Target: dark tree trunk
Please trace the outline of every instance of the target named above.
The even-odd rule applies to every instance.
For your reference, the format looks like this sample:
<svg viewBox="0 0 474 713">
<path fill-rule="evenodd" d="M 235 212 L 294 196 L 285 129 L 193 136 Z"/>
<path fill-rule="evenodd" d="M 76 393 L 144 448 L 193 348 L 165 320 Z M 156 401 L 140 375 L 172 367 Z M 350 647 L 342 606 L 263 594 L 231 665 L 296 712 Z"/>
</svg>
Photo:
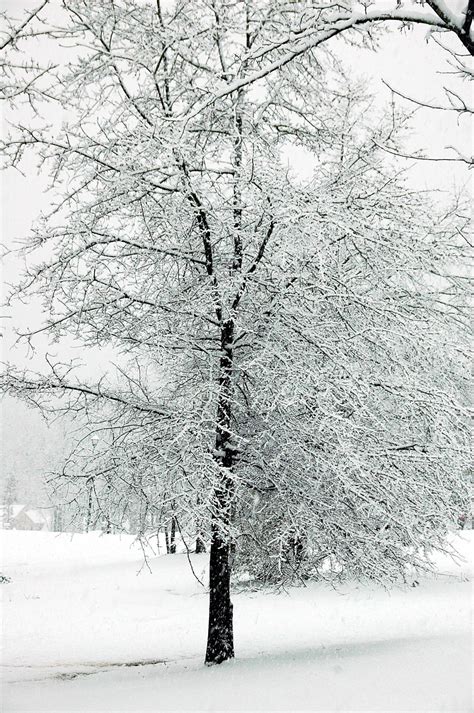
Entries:
<svg viewBox="0 0 474 713">
<path fill-rule="evenodd" d="M 196 527 L 197 533 L 195 545 L 195 554 L 206 553 L 206 548 L 204 540 L 202 534 L 200 524 L 200 518 L 198 515 L 196 523 Z M 201 505 L 201 499 L 198 494 L 196 500 L 196 505 L 198 512 Z"/>
<path fill-rule="evenodd" d="M 205 553 L 206 551 L 206 547 L 201 535 L 196 536 L 195 552 L 196 554 Z"/>
<path fill-rule="evenodd" d="M 303 562 L 305 553 L 305 539 L 302 535 L 295 535 L 290 538 L 289 543 L 290 549 L 296 564 L 300 565 Z"/>
<path fill-rule="evenodd" d="M 166 526 L 164 529 L 166 548 L 166 553 L 169 554 L 170 554 L 170 544 L 168 530 Z"/>
<path fill-rule="evenodd" d="M 230 597 L 230 547 L 229 543 L 224 542 L 219 533 L 218 527 L 215 523 L 212 528 L 212 537 L 210 551 L 210 572 L 209 577 L 210 591 L 208 637 L 205 662 L 209 665 L 217 664 L 234 657 L 233 626 L 233 607 Z"/>
<path fill-rule="evenodd" d="M 89 479 L 87 483 L 88 491 L 87 507 L 86 528 L 86 532 L 89 532 L 91 528 L 92 518 L 92 481 Z"/>
<path fill-rule="evenodd" d="M 105 518 L 105 534 L 112 534 L 112 524 L 110 514 L 108 511 Z M 106 503 L 107 509 L 111 506 L 112 485 L 109 479 L 107 483 L 107 488 Z"/>
<path fill-rule="evenodd" d="M 217 421 L 215 446 L 216 450 L 216 458 L 221 474 L 221 484 L 214 494 L 214 504 L 215 508 L 211 528 L 211 536 L 209 582 L 210 593 L 208 635 L 205 664 L 219 664 L 234 657 L 233 624 L 233 609 L 230 597 L 231 559 L 231 548 L 229 530 L 233 491 L 232 469 L 234 464 L 235 452 L 231 440 L 231 408 L 233 388 L 232 379 L 234 324 L 232 320 L 227 320 L 221 328 L 220 391 L 217 412 Z"/>
<path fill-rule="evenodd" d="M 173 516 L 171 520 L 170 541 L 169 546 L 170 554 L 175 554 L 176 552 L 176 518 Z"/>
</svg>

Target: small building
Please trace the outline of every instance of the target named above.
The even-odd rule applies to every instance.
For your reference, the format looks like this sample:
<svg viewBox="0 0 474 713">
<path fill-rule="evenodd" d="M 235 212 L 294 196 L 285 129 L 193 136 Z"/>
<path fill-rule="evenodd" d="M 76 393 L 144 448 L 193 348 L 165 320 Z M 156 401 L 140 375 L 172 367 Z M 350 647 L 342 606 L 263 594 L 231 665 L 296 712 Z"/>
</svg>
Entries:
<svg viewBox="0 0 474 713">
<path fill-rule="evenodd" d="M 9 528 L 19 530 L 48 531 L 52 530 L 52 522 L 53 518 L 51 510 L 42 508 L 36 508 L 25 505 L 15 503 L 11 505 L 9 521 Z"/>
</svg>

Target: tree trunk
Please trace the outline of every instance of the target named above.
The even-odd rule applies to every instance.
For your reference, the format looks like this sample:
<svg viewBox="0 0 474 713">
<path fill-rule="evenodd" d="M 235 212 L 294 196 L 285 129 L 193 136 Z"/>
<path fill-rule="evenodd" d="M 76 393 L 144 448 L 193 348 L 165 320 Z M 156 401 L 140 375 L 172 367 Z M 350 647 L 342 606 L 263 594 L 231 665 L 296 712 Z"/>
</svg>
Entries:
<svg viewBox="0 0 474 713">
<path fill-rule="evenodd" d="M 195 548 L 195 552 L 196 554 L 205 553 L 206 551 L 206 547 L 204 542 L 200 534 L 198 534 L 196 538 Z"/>
<path fill-rule="evenodd" d="M 109 510 L 107 512 L 105 522 L 105 534 L 112 534 L 112 524 Z M 111 503 L 112 485 L 109 479 L 107 483 L 107 488 L 106 503 L 107 509 L 110 508 Z"/>
<path fill-rule="evenodd" d="M 212 525 L 212 536 L 210 552 L 210 570 L 209 577 L 210 591 L 208 636 L 205 663 L 209 665 L 217 664 L 234 657 L 233 628 L 233 607 L 230 597 L 230 579 L 231 571 L 229 558 L 230 552 L 230 545 L 222 539 L 217 524 Z"/>
<path fill-rule="evenodd" d="M 233 624 L 233 608 L 230 597 L 230 581 L 231 573 L 229 525 L 234 484 L 231 476 L 235 457 L 235 453 L 231 440 L 231 406 L 233 389 L 232 378 L 234 324 L 231 319 L 224 322 L 221 332 L 220 391 L 217 412 L 216 441 L 215 440 L 216 458 L 221 474 L 221 484 L 214 494 L 215 509 L 211 526 L 211 536 L 209 582 L 210 593 L 208 635 L 205 663 L 209 665 L 218 664 L 234 657 Z"/>
<path fill-rule="evenodd" d="M 176 518 L 173 516 L 171 520 L 170 539 L 170 544 L 169 546 L 170 554 L 176 554 Z"/>
<path fill-rule="evenodd" d="M 86 527 L 86 532 L 90 531 L 92 519 L 92 486 L 90 482 L 87 482 L 88 492 L 87 506 Z"/>
<path fill-rule="evenodd" d="M 169 554 L 170 554 L 170 547 L 169 536 L 167 527 L 165 527 L 164 530 L 165 539 L 166 547 L 166 553 Z"/>
<path fill-rule="evenodd" d="M 202 534 L 200 524 L 200 516 L 197 516 L 196 527 L 197 532 L 195 546 L 195 554 L 206 553 L 206 548 L 204 540 Z M 196 506 L 198 513 L 202 503 L 201 502 L 201 498 L 197 495 L 196 502 Z"/>
</svg>

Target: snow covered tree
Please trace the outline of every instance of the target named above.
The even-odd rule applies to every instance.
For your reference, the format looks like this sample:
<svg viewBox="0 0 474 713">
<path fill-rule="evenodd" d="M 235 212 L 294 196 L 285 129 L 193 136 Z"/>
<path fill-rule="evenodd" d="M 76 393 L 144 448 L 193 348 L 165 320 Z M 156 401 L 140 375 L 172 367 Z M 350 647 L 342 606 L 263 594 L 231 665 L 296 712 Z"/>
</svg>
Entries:
<svg viewBox="0 0 474 713">
<path fill-rule="evenodd" d="M 446 33 L 457 38 L 470 55 L 474 55 L 472 21 L 474 13 L 474 0 L 460 0 L 448 3 L 443 0 L 374 0 L 363 2 L 346 0 L 336 3 L 326 0 L 315 3 L 304 0 L 276 3 L 266 1 L 242 0 L 238 3 L 248 22 L 248 44 L 244 68 L 232 78 L 222 76 L 213 89 L 214 96 L 219 97 L 253 83 L 339 36 L 350 42 L 376 48 L 379 36 L 391 25 L 402 26 L 424 25 L 432 32 Z M 75 13 L 75 3 L 67 0 L 42 0 L 39 5 L 26 10 L 21 19 L 12 19 L 4 12 L 5 29 L 0 42 L 0 51 L 15 45 L 24 38 L 44 35 L 44 27 L 37 23 L 44 23 L 49 11 L 54 11 L 59 7 L 71 13 Z M 47 69 L 30 61 L 22 67 L 31 77 L 26 84 L 18 83 L 16 77 L 21 65 L 15 62 L 13 66 L 13 83 L 6 82 L 6 94 L 26 91 L 30 97 L 41 91 L 35 86 Z M 204 10 L 211 9 L 219 22 L 221 35 L 230 34 L 234 27 L 226 25 L 228 19 L 226 3 L 212 0 Z M 121 14 L 124 5 L 114 0 L 107 0 L 104 10 L 113 18 Z M 174 5 L 169 3 L 176 15 L 189 9 L 190 1 L 181 0 Z M 131 1 L 128 6 L 132 10 L 137 3 Z M 158 13 L 161 13 L 161 2 L 157 0 Z M 204 102 L 209 102 L 209 96 L 204 96 Z"/>
<path fill-rule="evenodd" d="M 2 527 L 5 529 L 11 528 L 12 508 L 18 497 L 17 493 L 18 489 L 16 477 L 14 475 L 10 475 L 7 479 L 4 486 L 2 496 Z"/>
<path fill-rule="evenodd" d="M 295 4 L 277 10 L 272 2 L 178 2 L 165 12 L 160 5 L 127 1 L 94 3 L 77 0 L 62 3 L 62 17 L 43 31 L 72 50 L 70 60 L 38 75 L 38 66 L 23 64 L 34 79 L 21 87 L 20 68 L 5 91 L 9 99 L 33 105 L 31 121 L 19 120 L 3 147 L 8 166 L 20 166 L 24 151 L 36 151 L 44 170 L 49 170 L 57 204 L 39 220 L 26 248 L 31 268 L 15 295 L 42 298 L 48 322 L 24 335 L 29 340 L 43 332 L 58 342 L 71 335 L 89 349 L 108 347 L 117 355 L 115 372 L 106 364 L 101 379 L 87 379 L 76 365 L 48 357 L 48 374 L 7 369 L 3 388 L 47 410 L 61 408 L 84 415 L 91 434 L 100 434 L 101 442 L 91 458 L 90 444 L 79 444 L 63 470 L 66 486 L 93 493 L 108 522 L 120 525 L 137 512 L 141 534 L 169 521 L 210 541 L 210 607 L 206 663 L 219 663 L 235 655 L 230 584 L 233 563 L 258 575 L 270 560 L 277 562 L 267 580 L 290 580 L 304 560 L 305 576 L 331 574 L 392 580 L 405 574 L 407 565 L 424 566 L 423 548 L 440 545 L 463 500 L 466 432 L 462 395 L 465 362 L 463 289 L 455 268 L 462 256 L 468 217 L 460 201 L 444 212 L 412 189 L 378 144 L 399 149 L 403 119 L 392 114 L 367 121 L 371 104 L 361 85 L 353 84 L 322 42 L 317 54 L 299 51 L 299 63 L 279 62 L 278 72 L 261 72 L 258 85 L 246 81 L 266 46 L 274 48 L 277 28 L 286 35 Z M 295 171 L 293 153 L 304 155 L 311 177 L 305 180 Z M 48 114 L 47 101 L 62 110 L 61 121 Z"/>
<path fill-rule="evenodd" d="M 252 41 L 245 58 L 245 70 L 233 77 L 233 81 L 216 89 L 213 98 L 202 99 L 204 105 L 231 92 L 254 83 L 331 41 L 334 37 L 340 37 L 350 44 L 376 49 L 390 26 L 409 28 L 415 25 L 427 26 L 428 33 L 457 37 L 460 51 L 465 50 L 470 56 L 474 56 L 474 36 L 472 26 L 474 11 L 474 0 L 462 0 L 448 3 L 443 0 L 399 0 L 359 2 L 352 0 L 334 3 L 330 0 L 315 3 L 303 0 L 294 2 L 272 3 L 247 3 L 249 16 L 255 24 L 250 33 Z"/>
</svg>

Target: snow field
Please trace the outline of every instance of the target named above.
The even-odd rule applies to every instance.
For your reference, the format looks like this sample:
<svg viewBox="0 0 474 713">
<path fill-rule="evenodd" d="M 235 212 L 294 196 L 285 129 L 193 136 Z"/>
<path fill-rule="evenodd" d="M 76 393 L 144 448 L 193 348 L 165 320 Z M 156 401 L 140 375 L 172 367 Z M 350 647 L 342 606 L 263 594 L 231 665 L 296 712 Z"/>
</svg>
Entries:
<svg viewBox="0 0 474 713">
<path fill-rule="evenodd" d="M 3 587 L 3 711 L 94 711 L 197 710 L 444 711 L 471 711 L 471 612 L 470 555 L 472 531 L 457 536 L 456 547 L 465 560 L 459 563 L 439 556 L 436 563 L 443 576 L 422 580 L 419 587 L 386 591 L 382 588 L 350 585 L 337 592 L 319 583 L 285 593 L 249 592 L 233 593 L 237 660 L 211 670 L 202 665 L 207 627 L 207 594 L 192 575 L 185 555 L 149 557 L 149 568 L 143 565 L 143 553 L 131 537 L 62 534 L 2 531 L 2 571 L 13 580 Z M 206 582 L 207 556 L 192 556 L 196 576 Z"/>
</svg>

